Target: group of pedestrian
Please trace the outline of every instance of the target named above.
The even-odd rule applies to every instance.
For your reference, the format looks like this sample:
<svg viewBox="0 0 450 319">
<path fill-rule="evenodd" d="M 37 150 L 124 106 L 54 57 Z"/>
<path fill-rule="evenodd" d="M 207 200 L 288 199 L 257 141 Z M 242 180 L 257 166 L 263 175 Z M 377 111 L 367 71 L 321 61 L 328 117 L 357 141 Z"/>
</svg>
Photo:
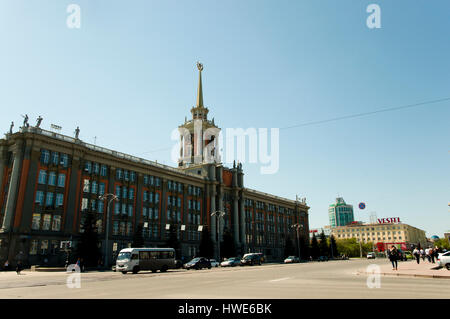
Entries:
<svg viewBox="0 0 450 319">
<path fill-rule="evenodd" d="M 424 263 L 425 259 L 427 259 L 429 263 L 435 263 L 435 259 L 437 259 L 441 251 L 439 247 L 435 246 L 435 248 L 430 247 L 430 248 L 423 249 L 415 248 L 413 252 L 414 257 L 416 258 L 417 264 L 419 264 L 421 258 Z"/>
</svg>

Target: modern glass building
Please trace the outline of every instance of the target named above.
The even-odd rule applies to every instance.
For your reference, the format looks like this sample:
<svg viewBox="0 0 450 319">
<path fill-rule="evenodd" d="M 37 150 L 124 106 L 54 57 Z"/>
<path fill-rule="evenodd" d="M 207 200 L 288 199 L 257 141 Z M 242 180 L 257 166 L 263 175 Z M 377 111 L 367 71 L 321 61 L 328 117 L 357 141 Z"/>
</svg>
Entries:
<svg viewBox="0 0 450 319">
<path fill-rule="evenodd" d="M 331 227 L 344 226 L 354 221 L 353 206 L 346 204 L 343 198 L 339 197 L 340 198 L 336 198 L 336 203 L 329 206 L 329 219 Z"/>
</svg>

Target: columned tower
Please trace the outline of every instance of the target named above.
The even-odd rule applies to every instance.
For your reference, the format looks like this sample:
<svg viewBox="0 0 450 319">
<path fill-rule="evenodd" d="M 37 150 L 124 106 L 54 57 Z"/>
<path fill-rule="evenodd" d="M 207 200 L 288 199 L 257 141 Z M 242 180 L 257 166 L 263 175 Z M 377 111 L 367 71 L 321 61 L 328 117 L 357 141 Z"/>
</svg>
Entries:
<svg viewBox="0 0 450 319">
<path fill-rule="evenodd" d="M 220 162 L 218 151 L 218 137 L 221 129 L 215 125 L 214 120 L 210 121 L 208 119 L 209 109 L 203 105 L 203 100 L 202 77 L 203 65 L 197 61 L 197 67 L 199 71 L 199 77 L 197 97 L 196 106 L 191 108 L 192 119 L 190 120 L 185 119 L 185 123 L 179 126 L 180 137 L 181 135 L 179 166 L 185 168 L 191 165 L 194 165 Z"/>
</svg>

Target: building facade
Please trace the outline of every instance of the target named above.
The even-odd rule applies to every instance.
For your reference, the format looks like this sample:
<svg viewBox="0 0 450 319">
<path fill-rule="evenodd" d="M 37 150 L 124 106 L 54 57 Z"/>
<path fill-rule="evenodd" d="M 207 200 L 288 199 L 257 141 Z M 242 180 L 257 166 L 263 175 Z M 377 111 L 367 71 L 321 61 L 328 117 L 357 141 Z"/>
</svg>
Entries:
<svg viewBox="0 0 450 319">
<path fill-rule="evenodd" d="M 353 206 L 345 203 L 344 199 L 339 197 L 340 198 L 336 198 L 336 202 L 334 204 L 330 205 L 328 210 L 329 216 L 330 227 L 344 226 L 354 221 Z"/>
<path fill-rule="evenodd" d="M 95 216 L 100 248 L 104 257 L 106 250 L 110 261 L 123 248 L 131 246 L 133 235 L 140 224 L 143 228 L 143 235 L 146 247 L 164 247 L 170 230 L 176 231 L 181 247 L 181 254 L 188 258 L 198 254 L 202 227 L 208 227 L 215 248 L 226 230 L 232 233 L 238 256 L 250 251 L 263 252 L 270 259 L 282 259 L 286 237 L 295 238 L 294 224 L 302 224 L 300 236 L 307 239 L 309 233 L 308 212 L 309 208 L 305 201 L 291 200 L 244 187 L 244 172 L 241 164 L 225 167 L 215 151 L 218 146 L 214 135 L 219 129 L 207 117 L 208 109 L 203 106 L 201 75 L 203 67 L 199 64 L 199 86 L 196 106 L 191 109 L 192 118 L 180 126 L 181 145 L 179 167 L 172 167 L 86 143 L 78 138 L 78 132 L 74 138 L 42 129 L 38 125 L 34 127 L 25 123 L 18 132 L 9 132 L 0 142 L 0 262 L 7 260 L 14 264 L 18 259 L 27 265 L 63 265 L 67 256 L 60 243 L 69 242 L 75 247 L 83 232 L 83 222 L 89 212 Z M 109 205 L 109 200 L 100 196 L 112 194 L 118 197 Z M 224 216 L 218 219 L 210 214 L 217 211 L 224 212 Z M 108 247 L 105 247 L 106 226 L 109 226 Z M 212 128 L 213 134 L 205 139 L 203 132 Z M 200 124 L 202 135 L 195 131 L 196 124 Z"/>
<path fill-rule="evenodd" d="M 394 245 L 403 250 L 410 250 L 412 245 L 416 246 L 420 243 L 421 247 L 427 247 L 427 239 L 424 231 L 415 227 L 400 222 L 398 223 L 383 223 L 369 224 L 355 223 L 345 226 L 341 226 L 332 228 L 332 234 L 337 240 L 342 239 L 348 239 L 355 238 L 359 241 L 360 237 L 364 243 L 372 242 L 378 251 L 384 251 L 392 245 Z"/>
</svg>

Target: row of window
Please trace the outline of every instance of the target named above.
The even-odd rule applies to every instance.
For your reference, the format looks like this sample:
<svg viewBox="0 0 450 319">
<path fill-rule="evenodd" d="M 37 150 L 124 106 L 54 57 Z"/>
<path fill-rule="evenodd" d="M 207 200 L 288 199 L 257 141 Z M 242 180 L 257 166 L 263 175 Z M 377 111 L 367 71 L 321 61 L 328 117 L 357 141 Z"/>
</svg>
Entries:
<svg viewBox="0 0 450 319">
<path fill-rule="evenodd" d="M 105 194 L 106 185 L 103 182 L 91 181 L 87 179 L 84 179 L 83 186 L 83 192 L 88 193 L 97 194 L 101 195 Z"/>
<path fill-rule="evenodd" d="M 190 195 L 197 196 L 201 196 L 201 191 L 203 190 L 199 187 L 189 185 L 188 188 L 188 194 Z"/>
<path fill-rule="evenodd" d="M 81 210 L 83 211 L 88 209 L 93 212 L 103 213 L 104 211 L 104 201 L 100 200 L 90 200 L 87 198 L 82 198 Z M 90 202 L 90 206 L 89 203 L 89 201 Z"/>
<path fill-rule="evenodd" d="M 45 240 L 41 240 L 39 246 L 39 240 L 32 240 L 30 246 L 29 255 L 38 255 L 36 254 L 45 255 L 55 255 L 58 253 L 59 249 L 59 244 L 60 244 L 58 240 L 51 240 L 53 241 Z"/>
<path fill-rule="evenodd" d="M 159 193 L 156 192 L 156 193 L 148 191 L 144 191 L 143 194 L 143 200 L 144 202 L 157 203 L 159 202 Z"/>
<path fill-rule="evenodd" d="M 101 164 L 97 163 L 93 163 L 89 161 L 85 161 L 84 164 L 84 172 L 90 174 L 94 174 L 99 175 L 103 177 L 107 177 L 108 175 L 108 169 L 106 165 Z"/>
<path fill-rule="evenodd" d="M 145 218 L 153 219 L 157 220 L 159 217 L 159 213 L 158 208 L 154 208 L 150 207 L 151 208 L 143 207 L 142 210 L 142 216 Z"/>
<path fill-rule="evenodd" d="M 144 185 L 157 186 L 158 188 L 161 184 L 161 182 L 160 178 L 148 175 L 144 175 Z"/>
<path fill-rule="evenodd" d="M 122 186 L 117 185 L 116 188 L 116 196 L 119 198 L 133 200 L 134 198 L 135 191 L 134 188 L 128 188 L 124 186 L 120 187 Z"/>
<path fill-rule="evenodd" d="M 167 199 L 167 203 L 170 207 L 171 206 L 181 207 L 181 198 L 176 196 L 173 196 L 169 195 Z"/>
<path fill-rule="evenodd" d="M 61 227 L 61 215 L 44 214 L 34 213 L 32 217 L 32 230 L 60 231 Z"/>
<path fill-rule="evenodd" d="M 129 217 L 133 216 L 134 206 L 130 204 L 126 205 L 128 204 L 121 203 L 123 204 L 115 203 L 114 206 L 114 214 L 117 215 L 121 214 L 124 215 L 128 215 Z"/>
<path fill-rule="evenodd" d="M 131 172 L 127 170 L 117 169 L 116 172 L 116 180 L 122 180 L 126 181 L 135 182 L 136 180 L 136 172 L 132 171 Z"/>
<path fill-rule="evenodd" d="M 46 165 L 51 164 L 56 166 L 60 165 L 65 168 L 67 168 L 69 164 L 69 157 L 67 154 L 55 152 L 51 152 L 48 150 L 43 149 L 42 151 L 41 149 L 41 155 L 40 160 L 41 164 L 45 164 Z"/>
<path fill-rule="evenodd" d="M 170 180 L 168 182 L 168 190 L 178 192 L 183 192 L 183 185 L 182 183 L 178 183 Z"/>
<path fill-rule="evenodd" d="M 55 172 L 48 172 L 45 170 L 40 170 L 39 172 L 38 179 L 38 183 L 42 185 L 47 185 L 47 184 L 51 186 L 65 187 L 66 174 L 62 173 L 58 174 Z"/>
<path fill-rule="evenodd" d="M 41 206 L 52 207 L 58 207 L 63 206 L 64 199 L 64 195 L 60 193 L 47 192 L 45 195 L 43 191 L 37 191 L 36 194 L 35 203 Z"/>
<path fill-rule="evenodd" d="M 172 221 L 181 222 L 181 215 L 180 211 L 175 211 L 167 210 L 167 219 L 168 221 Z"/>
</svg>

